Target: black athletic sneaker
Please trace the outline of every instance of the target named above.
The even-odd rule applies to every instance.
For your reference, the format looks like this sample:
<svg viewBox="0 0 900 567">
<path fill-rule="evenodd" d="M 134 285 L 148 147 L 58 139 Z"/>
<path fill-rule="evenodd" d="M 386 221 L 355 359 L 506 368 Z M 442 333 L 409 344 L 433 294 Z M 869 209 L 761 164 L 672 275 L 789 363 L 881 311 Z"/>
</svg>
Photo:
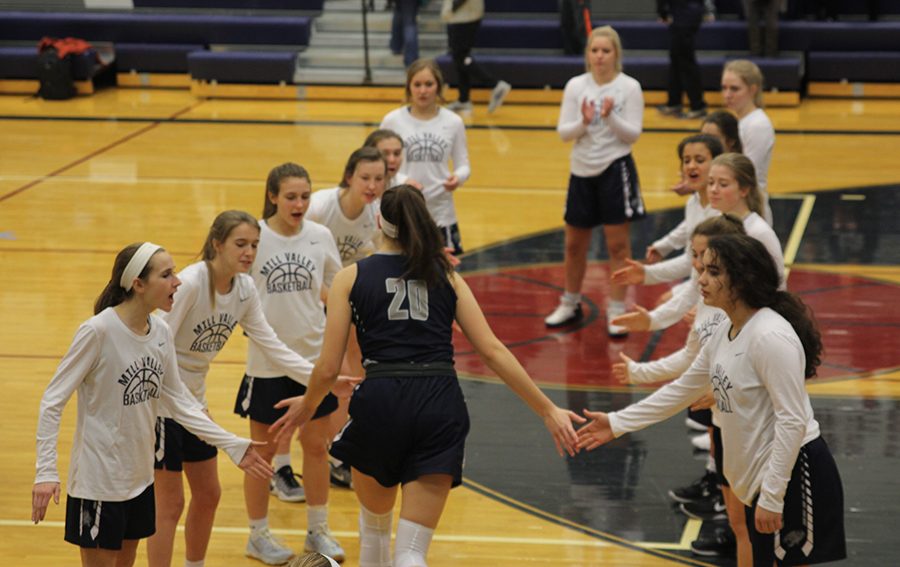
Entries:
<svg viewBox="0 0 900 567">
<path fill-rule="evenodd" d="M 702 477 L 690 485 L 684 487 L 672 489 L 668 491 L 669 496 L 674 500 L 681 503 L 695 502 L 703 500 L 708 500 L 719 491 L 717 475 L 711 471 L 707 471 Z"/>
<path fill-rule="evenodd" d="M 715 523 L 710 530 L 703 529 L 698 539 L 691 543 L 691 551 L 696 555 L 707 557 L 735 557 L 736 553 L 736 538 L 727 521 L 715 521 Z"/>
<path fill-rule="evenodd" d="M 712 499 L 685 503 L 680 504 L 680 508 L 683 513 L 692 518 L 703 520 L 714 520 L 727 519 L 726 507 L 720 490 Z"/>
</svg>

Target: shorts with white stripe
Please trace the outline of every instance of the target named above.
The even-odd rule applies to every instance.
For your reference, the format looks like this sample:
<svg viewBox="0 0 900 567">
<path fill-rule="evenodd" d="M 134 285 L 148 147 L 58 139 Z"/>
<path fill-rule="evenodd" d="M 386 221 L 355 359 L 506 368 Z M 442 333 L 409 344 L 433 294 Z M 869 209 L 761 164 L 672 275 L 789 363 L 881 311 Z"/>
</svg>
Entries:
<svg viewBox="0 0 900 567">
<path fill-rule="evenodd" d="M 633 158 L 630 154 L 614 160 L 600 175 L 589 177 L 570 176 L 564 218 L 566 224 L 580 228 L 591 228 L 601 225 L 614 225 L 644 218 L 646 213 L 641 195 L 639 179 Z"/>
<path fill-rule="evenodd" d="M 752 507 L 745 506 L 747 525 L 753 549 L 753 567 L 770 567 L 775 563 L 780 566 L 816 564 L 846 559 L 842 484 L 835 462 L 825 441 L 820 436 L 801 447 L 784 497 L 783 528 L 775 534 L 762 534 L 756 531 L 754 519 L 758 496 Z"/>
</svg>

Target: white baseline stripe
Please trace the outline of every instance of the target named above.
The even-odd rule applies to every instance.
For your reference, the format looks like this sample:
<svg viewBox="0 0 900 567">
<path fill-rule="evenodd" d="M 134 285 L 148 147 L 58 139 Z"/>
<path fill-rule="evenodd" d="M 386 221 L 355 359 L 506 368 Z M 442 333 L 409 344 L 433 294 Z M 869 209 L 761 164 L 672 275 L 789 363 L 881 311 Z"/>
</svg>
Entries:
<svg viewBox="0 0 900 567">
<path fill-rule="evenodd" d="M 495 536 L 439 534 L 434 534 L 434 541 L 461 543 L 469 542 L 520 545 L 548 545 L 574 547 L 597 548 L 617 547 L 617 545 L 606 541 L 595 539 L 571 539 Z M 678 543 L 650 542 L 631 542 L 635 545 L 647 548 L 676 550 L 685 548 Z M 215 533 L 244 535 L 249 533 L 249 529 L 245 527 L 227 527 L 217 526 L 212 529 Z M 0 519 L 0 527 L 29 527 L 34 526 L 33 522 L 26 520 L 16 520 Z M 273 533 L 280 535 L 295 536 L 306 536 L 306 530 L 282 529 L 271 529 Z M 43 521 L 37 527 L 54 528 L 64 528 L 65 523 L 61 521 Z M 346 538 L 358 538 L 358 532 L 352 531 L 333 531 L 332 534 L 337 537 Z M 178 530 L 183 531 L 183 526 L 179 525 Z"/>
</svg>

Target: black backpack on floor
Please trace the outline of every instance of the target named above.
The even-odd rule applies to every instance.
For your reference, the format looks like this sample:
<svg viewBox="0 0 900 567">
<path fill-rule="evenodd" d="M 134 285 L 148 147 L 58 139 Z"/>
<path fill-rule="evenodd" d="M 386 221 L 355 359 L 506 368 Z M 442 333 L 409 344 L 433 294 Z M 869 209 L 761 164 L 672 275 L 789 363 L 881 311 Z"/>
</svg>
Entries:
<svg viewBox="0 0 900 567">
<path fill-rule="evenodd" d="M 60 58 L 55 47 L 47 47 L 38 54 L 38 77 L 41 84 L 37 96 L 49 100 L 64 100 L 74 97 L 76 93 L 72 70 L 72 56 L 70 55 Z"/>
</svg>

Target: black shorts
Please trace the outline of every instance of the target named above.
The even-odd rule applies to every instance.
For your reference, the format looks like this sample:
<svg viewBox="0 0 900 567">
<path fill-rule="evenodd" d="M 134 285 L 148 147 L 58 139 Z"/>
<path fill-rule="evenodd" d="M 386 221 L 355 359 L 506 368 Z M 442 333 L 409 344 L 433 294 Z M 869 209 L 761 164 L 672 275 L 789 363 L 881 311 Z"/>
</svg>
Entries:
<svg viewBox="0 0 900 567">
<path fill-rule="evenodd" d="M 466 438 L 470 424 L 464 397 L 457 379 L 449 376 L 402 377 L 368 377 L 355 391 L 350 403 L 350 419 L 332 445 L 331 454 L 345 463 L 374 478 L 383 486 L 388 487 L 406 483 L 428 474 L 447 474 L 453 477 L 452 487 L 461 484 Z"/>
<path fill-rule="evenodd" d="M 242 417 L 249 417 L 253 420 L 265 424 L 272 424 L 286 412 L 286 408 L 277 409 L 273 406 L 282 399 L 305 395 L 307 387 L 288 377 L 268 378 L 255 378 L 244 375 L 235 403 L 234 412 Z M 312 419 L 317 419 L 330 415 L 338 408 L 338 400 L 333 394 L 329 392 L 318 407 Z"/>
<path fill-rule="evenodd" d="M 644 218 L 646 214 L 640 191 L 640 185 L 634 160 L 630 154 L 613 161 L 607 169 L 597 176 L 589 177 L 570 176 L 564 219 L 566 224 L 578 228 L 591 228 L 601 225 L 616 225 Z"/>
<path fill-rule="evenodd" d="M 713 436 L 712 440 L 713 446 L 713 455 L 716 468 L 716 475 L 721 486 L 730 486 L 722 471 L 723 471 L 723 447 L 721 429 L 713 424 Z"/>
<path fill-rule="evenodd" d="M 835 561 L 846 558 L 842 483 L 835 462 L 825 441 L 820 437 L 802 446 L 784 496 L 783 527 L 777 534 L 761 534 L 756 531 L 754 518 L 758 497 L 754 500 L 754 506 L 745 506 L 747 525 L 753 550 L 754 567 L 771 567 L 776 561 L 779 566 L 814 564 Z"/>
<path fill-rule="evenodd" d="M 217 457 L 217 448 L 208 444 L 187 430 L 173 419 L 158 417 L 156 426 L 155 459 L 154 468 L 158 470 L 183 471 L 183 462 L 199 462 L 208 460 Z"/>
<path fill-rule="evenodd" d="M 688 418 L 689 418 L 696 422 L 709 427 L 713 426 L 712 419 L 712 413 L 710 409 L 704 409 L 698 410 L 688 409 Z"/>
<path fill-rule="evenodd" d="M 453 225 L 439 227 L 444 242 L 444 246 L 452 249 L 452 254 L 456 256 L 460 255 L 464 253 L 461 243 L 461 238 L 458 223 L 454 223 Z"/>
<path fill-rule="evenodd" d="M 135 540 L 149 537 L 155 533 L 155 508 L 154 487 L 151 483 L 141 494 L 129 500 L 119 502 L 99 501 L 67 496 L 66 511 L 65 541 L 86 548 L 98 548 L 121 551 L 123 540 Z"/>
</svg>

